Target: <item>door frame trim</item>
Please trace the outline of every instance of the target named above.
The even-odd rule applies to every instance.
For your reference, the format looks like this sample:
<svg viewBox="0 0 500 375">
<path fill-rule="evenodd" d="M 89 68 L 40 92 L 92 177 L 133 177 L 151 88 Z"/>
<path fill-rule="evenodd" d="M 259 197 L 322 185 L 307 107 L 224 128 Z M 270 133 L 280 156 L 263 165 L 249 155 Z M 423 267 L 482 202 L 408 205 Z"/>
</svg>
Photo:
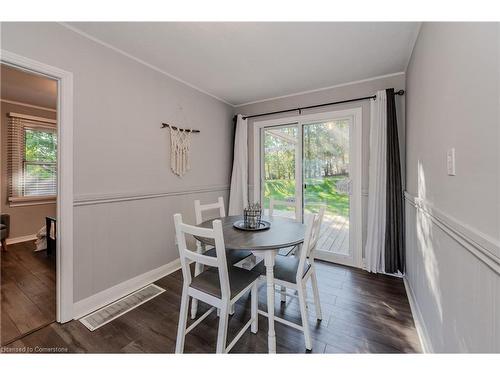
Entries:
<svg viewBox="0 0 500 375">
<path fill-rule="evenodd" d="M 283 127 L 290 127 L 294 126 L 297 127 L 297 147 L 295 151 L 295 172 L 300 165 L 302 158 L 302 144 L 301 140 L 302 138 L 301 124 L 296 121 L 296 122 L 260 127 L 260 129 L 267 128 L 272 128 L 277 129 Z M 302 183 L 302 175 L 296 176 L 295 177 L 296 181 L 295 196 L 296 210 L 296 214 L 298 217 L 302 217 L 302 197 L 298 196 L 298 192 Z M 263 175 L 264 167 L 261 161 L 261 156 L 264 152 L 263 147 L 263 132 L 259 130 L 258 135 L 259 139 L 258 146 L 258 178 Z M 262 202 L 262 181 L 259 180 L 258 188 L 254 190 L 254 202 Z M 255 165 L 254 166 L 254 179 L 256 170 Z"/>
<path fill-rule="evenodd" d="M 57 206 L 57 217 L 58 221 L 56 239 L 56 321 L 63 323 L 73 319 L 73 197 L 73 74 L 53 66 L 1 49 L 0 54 L 0 61 L 5 64 L 21 70 L 48 77 L 57 81 L 58 87 L 57 120 L 58 147 L 57 168 L 58 183 Z"/>
<path fill-rule="evenodd" d="M 299 128 L 300 143 L 302 143 L 302 131 L 304 123 L 319 121 L 325 121 L 348 117 L 352 118 L 352 130 L 350 136 L 350 147 L 355 151 L 352 155 L 350 162 L 351 173 L 356 177 L 353 181 L 351 199 L 351 205 L 350 209 L 353 214 L 350 221 L 350 239 L 352 243 L 353 257 L 344 259 L 336 259 L 335 262 L 355 267 L 362 268 L 362 190 L 361 192 L 362 180 L 362 107 L 354 107 L 347 109 L 277 118 L 267 120 L 257 121 L 253 122 L 253 136 L 254 166 L 253 170 L 254 192 L 254 202 L 260 202 L 261 198 L 262 182 L 261 173 L 262 129 L 268 127 L 290 124 L 297 124 Z M 298 177 L 302 180 L 302 176 Z"/>
</svg>

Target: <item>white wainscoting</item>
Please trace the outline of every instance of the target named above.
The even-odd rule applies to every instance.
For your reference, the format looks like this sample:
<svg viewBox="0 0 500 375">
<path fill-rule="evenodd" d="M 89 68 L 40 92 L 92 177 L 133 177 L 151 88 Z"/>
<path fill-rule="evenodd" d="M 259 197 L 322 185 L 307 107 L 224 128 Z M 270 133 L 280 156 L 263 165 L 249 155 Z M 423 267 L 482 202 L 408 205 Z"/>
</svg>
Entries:
<svg viewBox="0 0 500 375">
<path fill-rule="evenodd" d="M 500 352 L 500 255 L 498 241 L 489 237 L 431 206 L 428 202 L 406 193 L 406 267 L 405 284 L 423 348 L 426 352 Z"/>
<path fill-rule="evenodd" d="M 423 324 L 423 319 L 422 314 L 417 304 L 415 296 L 409 284 L 407 277 L 403 275 L 403 280 L 406 292 L 409 302 L 412 315 L 415 325 L 423 353 L 432 353 L 432 348 L 429 347 L 431 341 Z"/>
<path fill-rule="evenodd" d="M 227 202 L 229 186 L 218 186 L 193 188 L 189 190 L 126 194 L 122 193 L 94 196 L 77 196 L 74 205 L 75 210 L 74 275 L 74 316 L 80 316 L 115 300 L 163 276 L 171 270 L 179 256 L 175 241 L 173 214 L 178 212 L 182 214 L 185 221 L 194 224 L 194 200 L 199 199 L 204 203 L 215 202 L 220 195 Z"/>
<path fill-rule="evenodd" d="M 229 191 L 230 187 L 229 185 L 218 185 L 216 186 L 201 187 L 176 191 L 139 192 L 131 193 L 120 193 L 99 195 L 87 194 L 77 195 L 74 200 L 74 206 L 82 206 L 100 204 L 149 199 L 197 194 L 215 192 Z"/>
<path fill-rule="evenodd" d="M 169 263 L 128 280 L 75 303 L 74 306 L 74 318 L 78 319 L 109 304 L 134 292 L 146 286 L 167 275 L 180 269 L 180 259 L 177 259 Z"/>
</svg>

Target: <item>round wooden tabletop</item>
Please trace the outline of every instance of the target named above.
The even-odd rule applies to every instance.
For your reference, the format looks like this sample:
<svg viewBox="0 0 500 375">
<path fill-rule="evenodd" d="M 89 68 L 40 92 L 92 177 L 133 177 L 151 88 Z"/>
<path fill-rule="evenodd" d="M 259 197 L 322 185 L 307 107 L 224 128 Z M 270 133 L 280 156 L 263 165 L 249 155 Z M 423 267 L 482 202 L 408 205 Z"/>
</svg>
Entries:
<svg viewBox="0 0 500 375">
<path fill-rule="evenodd" d="M 243 216 L 239 215 L 237 216 L 230 216 L 219 219 L 222 223 L 225 246 L 229 250 L 274 250 L 299 244 L 304 241 L 305 231 L 305 225 L 297 222 L 291 219 L 273 217 L 275 218 L 265 217 L 261 219 L 271 222 L 271 228 L 259 231 L 247 231 L 234 228 L 233 223 L 238 220 L 242 220 Z M 200 237 L 195 238 L 205 244 L 214 246 L 214 240 Z M 217 219 L 213 219 L 203 222 L 198 226 L 212 229 L 212 222 Z"/>
</svg>

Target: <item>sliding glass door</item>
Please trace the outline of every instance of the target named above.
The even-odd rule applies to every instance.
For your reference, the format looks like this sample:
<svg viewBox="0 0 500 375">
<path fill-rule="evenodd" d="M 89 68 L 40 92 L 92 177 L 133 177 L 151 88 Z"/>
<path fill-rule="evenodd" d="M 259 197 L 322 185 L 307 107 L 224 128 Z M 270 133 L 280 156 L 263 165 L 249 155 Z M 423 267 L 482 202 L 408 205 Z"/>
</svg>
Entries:
<svg viewBox="0 0 500 375">
<path fill-rule="evenodd" d="M 273 211 L 274 215 L 289 217 L 294 218 L 296 212 L 298 213 L 300 203 L 296 198 L 300 193 L 300 185 L 298 182 L 300 158 L 299 149 L 299 129 L 298 124 L 288 124 L 263 129 L 261 138 L 263 155 L 261 168 L 262 178 L 262 202 L 266 215 L 269 211 L 271 200 L 276 201 Z M 279 202 L 286 202 L 289 204 L 283 204 Z"/>
<path fill-rule="evenodd" d="M 295 122 L 268 121 L 255 124 L 258 128 L 255 133 L 260 141 L 260 148 L 256 160 L 261 165 L 255 176 L 260 179 L 260 190 L 256 194 L 256 198 L 262 202 L 266 213 L 274 199 L 273 215 L 303 220 L 306 215 L 317 212 L 321 205 L 326 206 L 325 214 L 316 251 L 316 258 L 348 265 L 360 266 L 361 262 L 360 206 L 361 192 L 359 176 L 360 171 L 361 115 L 360 109 L 355 111 L 342 111 L 329 113 L 329 117 L 315 120 L 313 116 L 299 116 L 292 118 Z"/>
<path fill-rule="evenodd" d="M 320 205 L 324 205 L 326 209 L 320 234 L 316 249 L 318 258 L 337 261 L 348 260 L 351 256 L 349 231 L 350 225 L 350 192 L 351 180 L 349 164 L 350 157 L 349 132 L 351 120 L 347 118 L 336 120 L 307 123 L 303 124 L 303 209 L 304 214 L 318 212 Z"/>
</svg>

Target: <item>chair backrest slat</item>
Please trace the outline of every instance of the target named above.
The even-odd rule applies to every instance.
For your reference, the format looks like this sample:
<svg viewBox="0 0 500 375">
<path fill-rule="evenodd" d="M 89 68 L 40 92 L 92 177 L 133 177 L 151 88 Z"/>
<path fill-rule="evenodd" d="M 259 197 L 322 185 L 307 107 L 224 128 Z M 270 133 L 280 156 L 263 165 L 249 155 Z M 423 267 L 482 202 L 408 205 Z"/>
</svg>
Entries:
<svg viewBox="0 0 500 375">
<path fill-rule="evenodd" d="M 211 257 L 191 251 L 187 250 L 184 254 L 184 256 L 190 260 L 207 266 L 214 267 L 218 267 L 218 263 L 217 258 Z"/>
<path fill-rule="evenodd" d="M 185 285 L 190 285 L 192 280 L 191 270 L 189 266 L 190 261 L 192 261 L 218 269 L 222 298 L 230 298 L 230 290 L 228 272 L 226 258 L 225 246 L 223 237 L 222 224 L 220 220 L 213 220 L 213 229 L 207 228 L 201 228 L 183 223 L 181 214 L 177 213 L 174 216 L 175 229 L 183 276 Z M 186 242 L 186 235 L 191 235 L 200 236 L 209 239 L 213 239 L 215 242 L 216 257 L 210 257 L 188 249 Z"/>
<path fill-rule="evenodd" d="M 198 225 L 202 223 L 203 221 L 203 212 L 205 211 L 219 209 L 219 217 L 222 217 L 221 218 L 226 216 L 223 197 L 218 197 L 218 199 L 217 203 L 205 204 L 201 205 L 200 200 L 195 200 L 194 204 L 195 206 L 195 210 L 196 224 Z"/>
<path fill-rule="evenodd" d="M 308 259 L 311 264 L 314 260 L 314 251 L 319 238 L 320 231 L 325 209 L 325 205 L 321 205 L 318 213 L 314 214 L 307 215 L 305 221 L 306 227 L 306 231 L 303 244 L 301 248 L 300 253 L 299 265 L 296 277 L 298 282 L 302 278 L 303 274 L 302 273 L 305 265 Z"/>
<path fill-rule="evenodd" d="M 204 228 L 187 224 L 181 222 L 179 225 L 180 225 L 181 230 L 185 233 L 192 234 L 190 235 L 209 238 L 214 238 L 213 235 L 214 237 L 213 229 L 209 228 Z"/>
<path fill-rule="evenodd" d="M 307 257 L 309 258 L 314 256 L 313 255 L 314 251 L 318 242 L 321 230 L 321 227 L 323 220 L 325 209 L 325 205 L 321 205 L 319 209 L 319 211 L 316 215 L 315 220 L 308 243 Z"/>
</svg>

